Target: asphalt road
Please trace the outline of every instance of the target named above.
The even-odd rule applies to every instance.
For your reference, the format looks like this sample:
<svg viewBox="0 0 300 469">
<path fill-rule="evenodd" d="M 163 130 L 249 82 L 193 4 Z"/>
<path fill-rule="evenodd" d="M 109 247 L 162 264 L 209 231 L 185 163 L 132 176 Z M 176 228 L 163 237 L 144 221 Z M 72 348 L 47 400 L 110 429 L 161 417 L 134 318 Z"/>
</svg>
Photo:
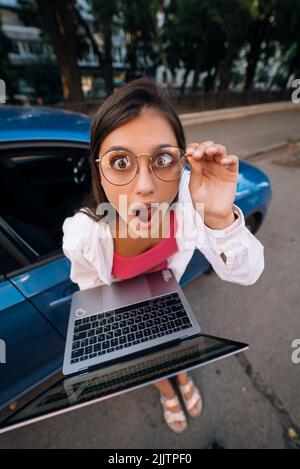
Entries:
<svg viewBox="0 0 300 469">
<path fill-rule="evenodd" d="M 293 111 L 277 112 L 246 117 L 241 119 L 230 120 L 203 124 L 202 125 L 190 126 L 185 129 L 187 143 L 211 140 L 217 143 L 221 143 L 227 147 L 229 153 L 235 154 L 242 158 L 248 154 L 290 139 L 295 139 L 299 138 L 300 129 L 300 103 Z"/>
<path fill-rule="evenodd" d="M 215 440 L 226 448 L 271 448 L 300 447 L 300 364 L 293 364 L 291 358 L 291 343 L 296 338 L 300 339 L 300 310 L 299 306 L 300 264 L 299 248 L 300 240 L 300 219 L 299 215 L 300 197 L 300 167 L 275 165 L 270 158 L 255 163 L 268 174 L 273 184 L 273 198 L 268 215 L 257 236 L 264 245 L 266 265 L 264 272 L 256 284 L 247 287 L 222 281 L 215 273 L 197 278 L 185 288 L 185 292 L 205 332 L 247 342 L 251 345 L 248 352 L 193 371 L 192 375 L 202 391 L 204 402 L 203 412 L 200 418 L 189 420 L 189 427 L 183 434 L 178 435 L 169 430 L 164 423 L 157 391 L 152 385 L 109 400 L 19 429 L 0 436 L 0 448 L 180 448 L 206 448 Z"/>
</svg>

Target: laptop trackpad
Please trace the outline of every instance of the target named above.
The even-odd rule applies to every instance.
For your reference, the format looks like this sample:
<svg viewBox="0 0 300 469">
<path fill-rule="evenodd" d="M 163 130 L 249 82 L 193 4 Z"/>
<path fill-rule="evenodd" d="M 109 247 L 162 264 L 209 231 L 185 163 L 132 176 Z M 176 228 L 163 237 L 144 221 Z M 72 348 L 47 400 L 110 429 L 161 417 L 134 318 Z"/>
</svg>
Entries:
<svg viewBox="0 0 300 469">
<path fill-rule="evenodd" d="M 107 310 L 125 306 L 128 304 L 145 300 L 152 296 L 148 283 L 144 275 L 124 281 L 126 282 L 119 282 L 113 283 L 109 285 L 102 286 L 101 298 L 102 302 L 103 310 Z"/>
</svg>

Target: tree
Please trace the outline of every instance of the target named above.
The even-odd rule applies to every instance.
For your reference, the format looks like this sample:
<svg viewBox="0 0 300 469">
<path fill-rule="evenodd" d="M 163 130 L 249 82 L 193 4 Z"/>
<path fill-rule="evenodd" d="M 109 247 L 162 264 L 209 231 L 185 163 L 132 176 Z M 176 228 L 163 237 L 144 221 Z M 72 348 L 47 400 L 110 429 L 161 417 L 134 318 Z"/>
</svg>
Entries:
<svg viewBox="0 0 300 469">
<path fill-rule="evenodd" d="M 113 79 L 113 68 L 112 45 L 112 35 L 114 28 L 114 17 L 119 13 L 119 0 L 113 0 L 108 1 L 104 0 L 90 0 L 90 2 L 95 21 L 95 25 L 98 32 L 102 33 L 104 42 L 104 55 L 102 58 L 106 94 L 110 94 L 114 88 Z"/>
<path fill-rule="evenodd" d="M 222 26 L 222 16 L 216 0 L 172 0 L 168 10 L 168 19 L 166 23 L 167 33 L 170 37 L 168 49 L 168 61 L 170 61 L 173 67 L 177 63 L 185 68 L 185 73 L 183 81 L 181 85 L 181 91 L 184 92 L 187 77 L 190 71 L 194 71 L 192 87 L 192 91 L 198 91 L 200 74 L 206 71 L 211 81 L 207 80 L 207 85 L 212 86 L 214 78 L 221 59 L 224 55 L 224 34 Z"/>
<path fill-rule="evenodd" d="M 225 43 L 224 55 L 221 60 L 219 65 L 218 76 L 219 85 L 217 90 L 222 91 L 228 90 L 231 81 L 233 65 L 241 50 L 247 43 L 250 28 L 255 17 L 255 11 L 252 0 L 227 0 L 225 8 L 224 8 L 223 4 L 217 3 L 220 8 L 219 13 L 222 19 L 222 26 L 224 37 L 224 45 Z"/>
<path fill-rule="evenodd" d="M 282 89 L 286 89 L 291 77 L 300 75 L 300 0 L 285 0 L 284 2 L 277 0 L 276 7 L 276 16 L 273 23 L 274 29 L 274 39 L 280 44 L 282 61 L 279 65 L 279 69 L 271 84 L 276 82 L 280 85 Z"/>
<path fill-rule="evenodd" d="M 272 38 L 271 32 L 272 30 L 272 23 L 275 13 L 276 0 L 256 0 L 256 17 L 250 30 L 250 44 L 249 51 L 246 58 L 247 62 L 245 81 L 244 89 L 248 90 L 252 88 L 253 83 L 258 62 L 261 56 L 263 50 Z"/>
<path fill-rule="evenodd" d="M 126 79 L 129 80 L 135 78 L 141 73 L 154 74 L 158 65 L 164 62 L 164 52 L 159 29 L 157 23 L 157 14 L 159 10 L 161 1 L 155 0 L 149 0 L 146 2 L 143 0 L 121 0 L 120 4 L 121 14 L 121 24 L 124 30 L 127 40 L 126 49 L 127 47 L 127 55 L 126 59 L 129 64 L 129 68 Z"/>
<path fill-rule="evenodd" d="M 47 0 L 36 0 L 41 15 L 45 30 L 49 38 L 55 54 L 60 65 L 61 75 L 61 80 L 64 98 L 67 101 L 81 101 L 83 97 L 81 86 L 81 81 L 79 68 L 77 62 L 78 54 L 76 36 L 76 14 L 73 0 L 51 0 L 51 3 Z"/>
</svg>

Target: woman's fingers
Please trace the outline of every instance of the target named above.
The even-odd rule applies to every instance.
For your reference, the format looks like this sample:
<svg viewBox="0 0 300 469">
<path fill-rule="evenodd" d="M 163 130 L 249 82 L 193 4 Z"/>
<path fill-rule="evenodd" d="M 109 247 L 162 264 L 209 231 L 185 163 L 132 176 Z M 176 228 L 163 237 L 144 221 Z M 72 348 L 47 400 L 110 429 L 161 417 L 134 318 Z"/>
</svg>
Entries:
<svg viewBox="0 0 300 469">
<path fill-rule="evenodd" d="M 235 155 L 227 155 L 227 150 L 225 146 L 220 144 L 216 144 L 212 141 L 206 141 L 201 143 L 192 143 L 187 146 L 188 159 L 192 158 L 197 161 L 203 159 L 206 161 L 214 161 L 217 163 L 227 167 L 228 166 L 234 172 L 238 166 L 238 157 Z"/>
<path fill-rule="evenodd" d="M 214 144 L 209 146 L 208 146 L 205 151 L 206 154 L 208 155 L 209 161 L 216 160 L 214 161 L 218 162 L 227 155 L 227 151 L 226 147 L 220 144 Z"/>
<path fill-rule="evenodd" d="M 239 164 L 239 158 L 235 155 L 227 155 L 227 150 L 225 146 L 220 144 L 217 144 L 212 141 L 207 141 L 200 143 L 192 143 L 187 146 L 186 151 L 188 155 L 188 160 L 192 166 L 196 173 L 201 173 L 202 169 L 201 164 L 199 165 L 196 163 L 203 161 L 211 162 L 213 161 L 222 166 L 225 166 L 226 169 L 234 173 L 238 172 Z"/>
<path fill-rule="evenodd" d="M 211 141 L 206 141 L 199 144 L 200 143 L 192 143 L 187 146 L 186 152 L 191 155 L 193 155 L 196 151 L 200 149 L 201 150 L 207 147 L 208 146 L 213 144 L 213 142 Z"/>
<path fill-rule="evenodd" d="M 205 141 L 207 142 L 203 142 L 200 144 L 192 144 L 187 148 L 187 152 L 190 157 L 197 161 L 199 161 L 205 154 L 206 149 L 212 145 L 213 145 L 213 142 L 211 141 Z"/>
<path fill-rule="evenodd" d="M 197 143 L 188 144 L 186 152 L 197 160 L 201 159 L 204 156 L 207 161 L 211 161 L 217 158 L 222 158 L 220 157 L 226 156 L 227 152 L 226 147 L 220 144 L 216 144 L 212 141 L 206 141 L 199 144 Z"/>
<path fill-rule="evenodd" d="M 235 155 L 227 155 L 227 156 L 223 158 L 220 162 L 220 164 L 227 167 L 227 169 L 233 172 L 237 172 L 238 171 L 239 163 L 239 158 Z"/>
</svg>

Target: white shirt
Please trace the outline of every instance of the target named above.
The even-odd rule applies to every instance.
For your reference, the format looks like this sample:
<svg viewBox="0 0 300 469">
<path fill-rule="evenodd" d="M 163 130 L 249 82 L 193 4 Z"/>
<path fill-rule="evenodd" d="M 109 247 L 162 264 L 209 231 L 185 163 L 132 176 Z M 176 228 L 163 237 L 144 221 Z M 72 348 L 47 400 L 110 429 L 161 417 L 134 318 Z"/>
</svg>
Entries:
<svg viewBox="0 0 300 469">
<path fill-rule="evenodd" d="M 204 224 L 203 219 L 193 205 L 188 185 L 189 185 L 190 171 L 184 171 L 179 184 L 178 201 L 175 211 L 177 226 L 175 235 L 179 250 L 168 258 L 168 266 L 173 272 L 178 282 L 183 274 L 196 248 L 200 250 L 210 263 L 217 274 L 223 280 L 243 285 L 252 285 L 257 281 L 264 269 L 264 247 L 245 225 L 245 221 L 243 213 L 239 207 L 233 204 L 233 211 L 238 214 L 238 218 L 228 227 L 221 230 L 211 229 Z M 85 214 L 78 211 L 75 215 L 66 218 L 63 224 L 63 239 L 62 250 L 71 262 L 70 278 L 82 290 L 105 284 L 109 285 L 115 281 L 121 281 L 111 275 L 113 262 L 114 242 L 109 224 L 105 221 L 94 221 Z M 226 262 L 221 258 L 220 253 L 226 254 Z"/>
</svg>

